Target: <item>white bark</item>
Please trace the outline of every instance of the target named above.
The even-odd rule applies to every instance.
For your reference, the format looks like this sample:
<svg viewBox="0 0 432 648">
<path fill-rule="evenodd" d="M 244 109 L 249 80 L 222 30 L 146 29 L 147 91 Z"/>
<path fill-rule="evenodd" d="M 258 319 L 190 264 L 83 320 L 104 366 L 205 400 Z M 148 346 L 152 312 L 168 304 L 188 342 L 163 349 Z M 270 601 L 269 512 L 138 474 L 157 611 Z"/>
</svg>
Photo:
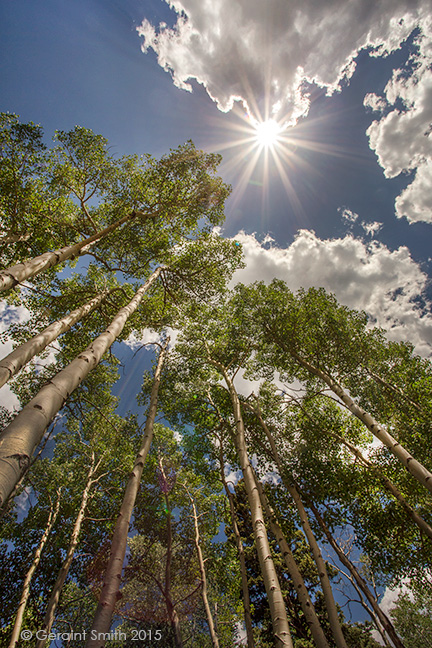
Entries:
<svg viewBox="0 0 432 648">
<path fill-rule="evenodd" d="M 22 593 L 13 629 L 8 648 L 17 648 L 20 636 L 20 632 L 28 598 L 30 591 L 30 586 L 33 575 L 39 564 L 42 552 L 57 518 L 60 506 L 61 496 L 61 488 L 57 491 L 58 495 L 55 508 L 51 507 L 46 528 L 34 556 L 31 566 L 26 575 L 23 586 Z"/>
<path fill-rule="evenodd" d="M 36 648 L 44 648 L 48 640 L 42 638 L 42 633 L 47 637 L 51 630 L 62 589 L 68 575 L 73 560 L 86 510 L 92 486 L 97 481 L 93 477 L 100 464 L 100 460 L 95 467 L 95 460 L 94 453 L 92 453 L 92 459 L 81 501 L 80 508 L 74 524 L 66 556 L 52 590 L 41 630 L 39 636 L 41 637 L 36 643 Z"/>
<path fill-rule="evenodd" d="M 66 246 L 58 250 L 47 252 L 25 262 L 12 266 L 0 272 L 0 292 L 12 288 L 18 284 L 58 264 L 82 254 L 84 250 L 110 234 L 116 229 L 128 221 L 132 220 L 137 217 L 147 219 L 152 218 L 154 214 L 146 214 L 135 211 L 93 235 L 73 245 Z"/>
<path fill-rule="evenodd" d="M 5 429 L 0 436 L 0 503 L 4 502 L 9 496 L 29 461 L 35 449 L 40 442 L 47 427 L 71 394 L 85 379 L 88 375 L 99 363 L 102 357 L 122 331 L 128 319 L 138 307 L 145 293 L 160 274 L 162 268 L 158 268 L 141 287 L 127 306 L 123 307 L 117 314 L 104 333 L 99 336 L 66 367 L 44 386 Z"/>
<path fill-rule="evenodd" d="M 85 304 L 76 309 L 61 319 L 51 324 L 40 333 L 35 336 L 15 349 L 7 356 L 0 361 L 0 388 L 13 376 L 18 373 L 25 364 L 44 349 L 60 335 L 69 330 L 72 326 L 94 310 L 105 298 L 110 291 L 104 291 Z"/>
<path fill-rule="evenodd" d="M 270 609 L 276 648 L 293 648 L 288 622 L 286 609 L 279 582 L 271 554 L 261 503 L 247 452 L 244 424 L 239 399 L 232 381 L 223 365 L 209 358 L 209 362 L 215 366 L 223 376 L 227 385 L 230 394 L 237 431 L 235 438 L 235 442 L 241 468 L 245 482 L 245 486 L 250 508 L 258 556 Z"/>
<path fill-rule="evenodd" d="M 261 483 L 256 477 L 257 486 L 260 494 L 262 504 L 269 519 L 272 532 L 276 538 L 289 573 L 291 577 L 300 602 L 301 607 L 315 643 L 316 648 L 330 648 L 317 616 L 303 579 L 291 550 L 278 523 L 274 512 L 268 501 Z"/>
<path fill-rule="evenodd" d="M 364 423 L 371 433 L 383 443 L 402 463 L 409 472 L 423 485 L 432 493 L 432 473 L 428 470 L 419 462 L 395 439 L 389 434 L 387 430 L 376 421 L 373 417 L 354 402 L 353 400 L 335 380 L 330 376 L 305 360 L 295 352 L 289 351 L 293 357 L 305 368 L 311 373 L 321 379 L 341 400 L 347 407 L 358 419 Z"/>
<path fill-rule="evenodd" d="M 158 393 L 162 369 L 167 350 L 168 341 L 160 352 L 155 374 L 150 399 L 150 405 L 140 449 L 136 457 L 134 466 L 128 480 L 120 510 L 112 537 L 109 561 L 104 576 L 103 584 L 91 630 L 87 639 L 86 648 L 99 648 L 104 645 L 104 641 L 92 639 L 92 635 L 101 636 L 110 631 L 112 617 L 120 588 L 123 565 L 126 551 L 130 522 L 141 480 L 144 465 L 153 437 L 153 430 L 157 407 Z"/>
</svg>

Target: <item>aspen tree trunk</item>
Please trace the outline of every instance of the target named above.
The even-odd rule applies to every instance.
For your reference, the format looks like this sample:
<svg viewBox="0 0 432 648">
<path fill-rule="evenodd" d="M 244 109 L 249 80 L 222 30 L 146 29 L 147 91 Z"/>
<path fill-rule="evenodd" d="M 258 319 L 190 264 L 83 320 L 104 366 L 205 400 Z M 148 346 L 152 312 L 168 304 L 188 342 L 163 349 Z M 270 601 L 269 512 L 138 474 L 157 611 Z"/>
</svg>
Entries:
<svg viewBox="0 0 432 648">
<path fill-rule="evenodd" d="M 220 455 L 219 459 L 220 463 L 221 480 L 228 498 L 230 509 L 232 525 L 238 553 L 239 557 L 242 584 L 243 602 L 244 614 L 247 642 L 247 648 L 255 648 L 254 644 L 249 591 L 245 556 L 241 536 L 237 525 L 235 508 L 232 494 L 228 487 L 225 477 L 224 470 L 224 463 L 222 449 L 222 445 L 220 445 Z"/>
<path fill-rule="evenodd" d="M 104 645 L 105 641 L 91 638 L 93 636 L 98 637 L 104 633 L 109 633 L 115 605 L 118 599 L 122 571 L 126 550 L 130 522 L 140 484 L 144 465 L 153 437 L 153 430 L 157 407 L 158 393 L 162 369 L 169 341 L 169 337 L 159 355 L 151 392 L 149 411 L 146 421 L 142 442 L 126 487 L 120 510 L 112 537 L 109 561 L 104 575 L 103 584 L 92 626 L 91 631 L 86 643 L 86 648 L 98 648 Z"/>
<path fill-rule="evenodd" d="M 44 637 L 48 637 L 53 623 L 61 592 L 69 572 L 78 542 L 82 524 L 85 514 L 92 486 L 98 480 L 92 479 L 100 464 L 100 460 L 95 466 L 95 459 L 94 452 L 92 452 L 92 459 L 81 501 L 80 507 L 72 532 L 66 556 L 58 575 L 51 594 L 48 604 L 42 627 L 39 632 L 40 636 L 44 633 Z M 44 639 L 39 639 L 36 644 L 36 648 L 45 648 L 48 638 Z"/>
<path fill-rule="evenodd" d="M 204 559 L 203 556 L 200 544 L 200 536 L 198 522 L 198 516 L 194 500 L 186 486 L 184 486 L 192 505 L 195 534 L 195 538 L 194 540 L 198 558 L 200 572 L 202 584 L 201 592 L 208 623 L 210 636 L 212 641 L 213 648 L 219 648 L 219 643 L 214 623 L 207 596 L 207 583 Z"/>
<path fill-rule="evenodd" d="M 18 644 L 20 636 L 20 632 L 25 611 L 27 602 L 30 592 L 30 584 L 34 573 L 40 561 L 42 552 L 57 518 L 60 506 L 61 496 L 61 488 L 59 488 L 57 492 L 58 494 L 55 507 L 51 506 L 47 524 L 44 532 L 34 556 L 32 564 L 25 577 L 20 601 L 11 637 L 8 648 L 15 648 Z"/>
<path fill-rule="evenodd" d="M 277 521 L 275 513 L 271 507 L 266 496 L 262 485 L 255 475 L 255 479 L 263 507 L 269 520 L 271 529 L 273 534 L 276 538 L 289 573 L 293 581 L 294 587 L 297 593 L 307 623 L 310 629 L 316 648 L 330 648 L 317 616 L 303 579 L 291 550 Z"/>
<path fill-rule="evenodd" d="M 341 627 L 339 617 L 325 563 L 317 542 L 310 526 L 308 517 L 296 487 L 292 484 L 287 483 L 278 451 L 272 435 L 267 425 L 262 417 L 260 410 L 249 406 L 249 407 L 256 415 L 262 428 L 265 433 L 270 445 L 272 454 L 277 465 L 282 481 L 293 499 L 300 517 L 300 521 L 313 555 L 317 568 L 320 580 L 329 621 L 332 632 L 337 648 L 348 648 Z"/>
<path fill-rule="evenodd" d="M 325 603 L 332 632 L 337 648 L 348 648 L 345 639 L 343 635 L 338 613 L 333 595 L 331 585 L 326 566 L 316 539 L 310 526 L 308 517 L 297 488 L 292 486 L 290 492 L 294 500 L 300 516 L 300 520 L 312 552 L 317 568 L 324 596 Z"/>
<path fill-rule="evenodd" d="M 104 291 L 85 304 L 76 309 L 61 319 L 51 324 L 40 333 L 35 336 L 15 349 L 7 356 L 0 361 L 0 388 L 13 376 L 31 359 L 57 338 L 58 336 L 67 331 L 76 323 L 92 312 L 106 297 L 110 291 Z"/>
<path fill-rule="evenodd" d="M 170 504 L 168 494 L 169 490 L 167 481 L 161 458 L 159 456 L 159 466 L 163 480 L 164 485 L 163 490 L 167 514 L 167 547 L 165 569 L 164 596 L 167 608 L 168 615 L 174 634 L 176 648 L 183 648 L 183 644 L 179 618 L 171 597 L 171 578 L 172 558 L 173 542 Z"/>
<path fill-rule="evenodd" d="M 292 357 L 298 361 L 300 365 L 319 378 L 336 394 L 347 407 L 358 419 L 364 423 L 371 433 L 381 441 L 402 463 L 409 472 L 423 485 L 432 493 L 432 474 L 419 462 L 395 439 L 368 413 L 355 403 L 353 400 L 335 380 L 330 376 L 305 360 L 295 352 L 290 350 L 282 343 L 278 342 L 282 348 L 290 353 Z"/>
<path fill-rule="evenodd" d="M 54 417 L 62 407 L 69 396 L 85 379 L 88 375 L 99 363 L 102 357 L 122 331 L 127 320 L 138 307 L 144 295 L 150 286 L 158 277 L 163 268 L 159 267 L 140 288 L 130 302 L 118 312 L 104 333 L 99 336 L 66 367 L 50 380 L 3 431 L 0 437 L 0 504 L 6 500 L 19 480 L 23 471 L 28 464 L 36 446 L 40 443 L 45 430 Z"/>
<path fill-rule="evenodd" d="M 143 218 L 146 220 L 155 216 L 155 214 L 145 214 L 142 212 L 134 211 L 91 236 L 73 245 L 67 246 L 57 250 L 45 253 L 27 261 L 10 267 L 0 272 L 0 292 L 14 287 L 19 283 L 36 275 L 56 265 L 83 253 L 86 248 L 105 238 L 123 224 L 138 217 Z"/>
<path fill-rule="evenodd" d="M 403 507 L 408 515 L 412 520 L 427 537 L 432 540 L 432 529 L 428 523 L 414 510 L 393 482 L 388 478 L 371 462 L 361 453 L 361 451 L 348 441 L 342 437 L 332 432 L 332 436 L 339 439 L 351 452 L 355 456 L 359 459 L 361 463 L 365 466 L 378 477 L 387 491 L 392 494 L 395 498 Z"/>
<path fill-rule="evenodd" d="M 270 609 L 275 643 L 275 648 L 293 648 L 288 622 L 286 609 L 275 567 L 272 558 L 260 500 L 248 456 L 245 438 L 245 432 L 239 399 L 233 383 L 228 374 L 225 367 L 220 363 L 209 358 L 209 362 L 215 366 L 223 376 L 227 385 L 230 394 L 236 426 L 235 444 L 238 453 L 240 466 L 244 477 L 246 492 L 248 497 L 259 561 Z"/>
<path fill-rule="evenodd" d="M 405 647 L 396 632 L 390 620 L 384 612 L 382 611 L 367 584 L 356 568 L 339 546 L 326 525 L 318 510 L 313 503 L 309 501 L 309 506 L 313 513 L 318 523 L 338 557 L 342 564 L 349 570 L 358 586 L 364 594 L 384 629 L 396 648 L 405 648 Z"/>
</svg>

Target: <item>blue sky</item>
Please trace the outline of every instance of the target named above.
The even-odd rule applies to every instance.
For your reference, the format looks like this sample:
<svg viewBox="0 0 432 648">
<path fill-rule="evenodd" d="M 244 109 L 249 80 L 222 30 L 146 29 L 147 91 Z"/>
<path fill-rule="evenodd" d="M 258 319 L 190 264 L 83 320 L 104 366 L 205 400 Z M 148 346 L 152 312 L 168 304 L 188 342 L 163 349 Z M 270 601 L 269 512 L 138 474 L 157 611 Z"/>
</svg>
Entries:
<svg viewBox="0 0 432 648">
<path fill-rule="evenodd" d="M 4 0 L 0 5 L 0 110 L 18 113 L 23 120 L 42 124 L 48 141 L 56 129 L 68 130 L 78 123 L 106 136 L 115 154 L 150 153 L 158 156 L 192 138 L 198 148 L 223 153 L 222 177 L 234 187 L 227 205 L 224 235 L 237 237 L 243 244 L 248 266 L 236 276 L 243 281 L 281 277 L 293 288 L 323 285 L 348 306 L 366 310 L 392 339 L 409 338 L 423 355 L 430 356 L 432 340 L 430 299 L 432 211 L 432 149 L 430 131 L 432 120 L 432 13 L 430 0 L 327 0 L 237 0 L 171 0 L 83 0 Z M 260 153 L 252 170 L 251 121 L 265 116 L 267 105 L 268 115 L 287 126 L 265 172 L 265 153 Z"/>
<path fill-rule="evenodd" d="M 0 5 L 1 42 L 0 70 L 1 108 L 43 125 L 48 140 L 56 129 L 68 129 L 79 123 L 106 136 L 116 154 L 149 152 L 157 156 L 191 138 L 197 147 L 223 153 L 222 174 L 235 190 L 227 205 L 224 234 L 235 237 L 241 230 L 249 269 L 240 276 L 245 281 L 279 275 L 298 287 L 298 279 L 332 290 L 349 306 L 365 309 L 395 337 L 409 337 L 427 355 L 432 338 L 432 321 L 427 310 L 415 310 L 419 295 L 429 295 L 431 222 L 432 218 L 430 138 L 424 134 L 432 120 L 431 73 L 426 64 L 430 55 L 430 2 L 368 1 L 291 2 L 270 0 L 263 11 L 262 3 L 214 1 L 211 5 L 193 0 L 171 2 L 171 8 L 165 0 L 43 0 L 8 0 Z M 284 183 L 272 155 L 264 176 L 264 154 L 258 156 L 254 170 L 247 174 L 253 154 L 244 134 L 246 105 L 253 117 L 264 116 L 266 101 L 269 108 L 277 103 L 283 107 L 273 116 L 282 123 L 298 124 L 282 133 L 290 142 L 277 147 Z M 408 186 L 410 193 L 404 203 L 408 218 L 394 204 Z M 375 113 L 363 104 L 366 96 L 376 97 L 368 103 L 385 106 Z M 231 110 L 226 110 L 231 93 L 238 97 Z M 389 84 L 396 69 L 403 69 L 403 76 Z M 366 133 L 374 121 L 374 145 Z M 382 48 L 388 56 L 376 56 Z M 148 52 L 140 51 L 145 40 Z"/>
</svg>

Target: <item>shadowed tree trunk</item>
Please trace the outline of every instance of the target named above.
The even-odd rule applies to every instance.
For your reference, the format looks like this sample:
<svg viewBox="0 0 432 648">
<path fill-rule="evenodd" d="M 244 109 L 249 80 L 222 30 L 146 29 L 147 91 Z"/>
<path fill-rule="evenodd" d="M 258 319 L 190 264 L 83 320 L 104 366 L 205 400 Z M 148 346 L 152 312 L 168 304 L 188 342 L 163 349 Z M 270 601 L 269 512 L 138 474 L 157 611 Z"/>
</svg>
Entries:
<svg viewBox="0 0 432 648">
<path fill-rule="evenodd" d="M 224 468 L 224 462 L 222 448 L 222 442 L 220 448 L 219 460 L 220 466 L 221 480 L 228 498 L 231 516 L 231 521 L 239 558 L 241 574 L 244 614 L 247 643 L 247 648 L 255 648 L 254 644 L 250 601 L 246 563 L 241 536 L 237 525 L 235 508 L 232 494 L 225 479 Z"/>
<path fill-rule="evenodd" d="M 313 557 L 316 564 L 324 597 L 325 604 L 332 632 L 337 648 L 348 648 L 343 634 L 336 605 L 327 571 L 326 565 L 312 530 L 310 526 L 307 514 L 295 485 L 288 483 L 285 478 L 282 463 L 272 434 L 262 416 L 260 409 L 248 405 L 249 409 L 254 412 L 269 442 L 273 458 L 276 463 L 282 480 L 287 490 L 293 499 L 299 514 L 301 524 L 312 552 Z"/>
<path fill-rule="evenodd" d="M 339 546 L 324 521 L 318 510 L 313 503 L 309 501 L 308 504 L 325 536 L 337 555 L 342 564 L 349 570 L 356 583 L 364 594 L 384 629 L 396 648 L 405 648 L 405 647 L 396 632 L 390 620 L 384 612 L 382 611 L 367 584 L 353 564 Z"/>
<path fill-rule="evenodd" d="M 323 631 L 303 579 L 291 550 L 277 521 L 275 513 L 271 507 L 266 496 L 262 485 L 255 475 L 256 482 L 260 495 L 262 504 L 269 519 L 272 532 L 278 543 L 287 568 L 292 580 L 300 602 L 301 607 L 317 648 L 330 648 Z"/>
<path fill-rule="evenodd" d="M 57 518 L 60 506 L 61 496 L 61 488 L 59 488 L 57 492 L 58 494 L 55 507 L 51 506 L 47 524 L 44 532 L 34 556 L 31 566 L 26 575 L 23 586 L 22 593 L 11 637 L 8 648 L 15 648 L 18 644 L 24 614 L 29 594 L 30 594 L 30 586 L 33 575 L 39 564 L 42 552 Z"/>
<path fill-rule="evenodd" d="M 95 457 L 92 451 L 92 456 L 91 463 L 82 497 L 79 511 L 75 521 L 71 536 L 67 553 L 51 593 L 43 623 L 39 637 L 43 634 L 46 638 L 37 639 L 36 648 L 44 648 L 48 640 L 48 636 L 51 630 L 62 589 L 68 575 L 73 560 L 86 510 L 92 487 L 98 480 L 93 478 L 100 465 L 101 460 L 95 464 Z"/>
<path fill-rule="evenodd" d="M 219 648 L 219 643 L 207 596 L 207 581 L 204 560 L 200 544 L 200 536 L 198 522 L 198 516 L 194 500 L 186 486 L 183 484 L 186 491 L 191 502 L 193 514 L 194 527 L 195 531 L 195 536 L 194 540 L 197 553 L 200 572 L 202 584 L 201 593 L 209 627 L 209 631 L 212 642 L 213 648 Z"/>
<path fill-rule="evenodd" d="M 130 522 L 140 484 L 144 465 L 153 437 L 153 430 L 157 407 L 158 393 L 162 369 L 169 341 L 169 337 L 160 353 L 154 377 L 150 398 L 150 405 L 140 449 L 136 457 L 134 465 L 127 484 L 119 514 L 112 537 L 109 561 L 104 576 L 102 588 L 89 637 L 86 644 L 86 648 L 98 648 L 104 645 L 104 641 L 91 638 L 93 634 L 97 637 L 104 633 L 109 633 L 115 605 L 118 599 L 122 571 L 126 550 Z"/>
<path fill-rule="evenodd" d="M 138 307 L 144 295 L 154 281 L 158 278 L 161 271 L 160 266 L 140 288 L 129 303 L 119 311 L 104 333 L 99 336 L 66 367 L 50 380 L 3 431 L 0 437 L 0 503 L 5 502 L 27 466 L 36 447 L 40 442 L 47 427 L 71 394 L 85 379 L 88 375 L 99 363 L 102 357 L 122 331 L 128 319 Z"/>
</svg>

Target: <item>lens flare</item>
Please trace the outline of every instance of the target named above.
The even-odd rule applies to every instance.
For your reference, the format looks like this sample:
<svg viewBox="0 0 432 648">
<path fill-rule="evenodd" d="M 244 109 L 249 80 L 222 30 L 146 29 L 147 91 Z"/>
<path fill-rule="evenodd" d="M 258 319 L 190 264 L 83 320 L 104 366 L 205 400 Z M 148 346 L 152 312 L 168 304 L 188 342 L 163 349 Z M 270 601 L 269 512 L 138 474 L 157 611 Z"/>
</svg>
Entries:
<svg viewBox="0 0 432 648">
<path fill-rule="evenodd" d="M 266 148 L 270 148 L 274 146 L 277 142 L 282 129 L 276 121 L 272 119 L 265 120 L 267 121 L 260 122 L 256 124 L 256 139 L 258 144 L 262 147 Z"/>
</svg>

